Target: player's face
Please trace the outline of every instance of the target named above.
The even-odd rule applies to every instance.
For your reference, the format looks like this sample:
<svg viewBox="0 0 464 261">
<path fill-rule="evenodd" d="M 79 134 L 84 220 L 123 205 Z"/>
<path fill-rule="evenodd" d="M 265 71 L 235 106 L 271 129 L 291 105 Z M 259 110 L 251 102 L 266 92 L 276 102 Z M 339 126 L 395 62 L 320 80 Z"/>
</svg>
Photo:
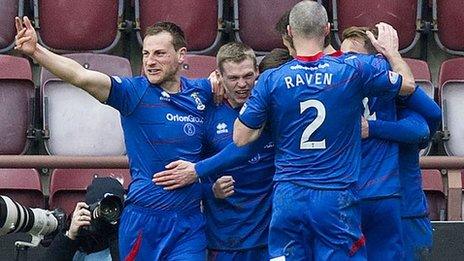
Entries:
<svg viewBox="0 0 464 261">
<path fill-rule="evenodd" d="M 233 106 L 242 106 L 246 101 L 250 95 L 252 89 L 255 81 L 258 75 L 258 72 L 252 60 L 248 58 L 238 63 L 232 62 L 225 62 L 223 65 L 223 71 L 220 75 L 220 79 L 225 89 L 226 94 L 229 101 Z"/>
<path fill-rule="evenodd" d="M 178 76 L 180 66 L 183 61 L 186 49 L 181 47 L 178 51 L 175 51 L 172 41 L 172 37 L 170 33 L 166 32 L 162 32 L 155 35 L 145 37 L 143 44 L 143 49 L 142 53 L 143 57 L 143 70 L 150 83 L 155 84 L 162 85 L 167 82 L 175 81 Z"/>
<path fill-rule="evenodd" d="M 344 52 L 352 52 L 359 53 L 368 54 L 368 50 L 365 48 L 365 44 L 364 39 L 363 39 L 359 37 L 352 37 L 344 39 L 341 45 L 340 50 Z"/>
</svg>

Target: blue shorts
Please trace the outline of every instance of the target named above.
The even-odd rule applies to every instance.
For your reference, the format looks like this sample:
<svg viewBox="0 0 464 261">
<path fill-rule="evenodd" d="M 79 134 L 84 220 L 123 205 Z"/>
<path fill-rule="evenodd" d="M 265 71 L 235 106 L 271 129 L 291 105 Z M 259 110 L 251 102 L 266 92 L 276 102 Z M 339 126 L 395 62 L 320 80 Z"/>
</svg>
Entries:
<svg viewBox="0 0 464 261">
<path fill-rule="evenodd" d="M 364 240 L 360 227 L 360 214 L 357 204 L 358 200 L 356 192 L 350 189 L 344 190 L 323 190 L 313 189 L 288 182 L 277 182 L 274 187 L 272 220 L 270 224 L 269 247 L 270 259 L 279 260 L 366 260 Z"/>
<path fill-rule="evenodd" d="M 403 253 L 402 231 L 400 210 L 401 204 L 399 197 L 388 197 L 390 198 L 374 199 L 371 200 L 367 199 L 361 201 L 362 227 L 362 231 L 366 238 L 366 243 L 367 255 L 369 260 L 401 260 Z"/>
<path fill-rule="evenodd" d="M 432 228 L 430 220 L 426 217 L 419 217 L 417 218 L 402 218 L 403 237 L 404 245 L 404 260 L 408 261 L 417 260 L 421 260 L 421 255 L 425 255 L 431 251 L 433 241 Z"/>
<path fill-rule="evenodd" d="M 220 250 L 208 250 L 208 261 L 265 261 L 269 260 L 268 249 L 267 247 L 259 247 L 245 250 L 226 251 Z"/>
<path fill-rule="evenodd" d="M 205 220 L 200 210 L 196 210 L 189 213 L 181 213 L 143 208 L 132 205 L 129 205 L 124 208 L 120 223 L 119 232 L 119 250 L 121 260 L 183 260 L 204 261 L 206 258 L 206 239 L 204 231 Z"/>
</svg>

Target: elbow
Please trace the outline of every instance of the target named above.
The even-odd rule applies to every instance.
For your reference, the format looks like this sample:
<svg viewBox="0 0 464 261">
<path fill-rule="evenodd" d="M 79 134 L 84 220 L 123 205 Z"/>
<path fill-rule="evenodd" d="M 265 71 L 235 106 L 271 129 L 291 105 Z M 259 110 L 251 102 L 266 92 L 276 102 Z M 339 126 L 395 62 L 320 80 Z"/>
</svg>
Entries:
<svg viewBox="0 0 464 261">
<path fill-rule="evenodd" d="M 414 92 L 416 88 L 416 84 L 413 77 L 404 77 L 402 83 L 402 85 L 400 91 L 400 95 L 403 96 L 409 95 L 413 93 Z"/>
<path fill-rule="evenodd" d="M 247 144 L 246 139 L 245 139 L 240 135 L 236 132 L 234 131 L 233 137 L 233 141 L 237 147 L 241 147 Z"/>
</svg>

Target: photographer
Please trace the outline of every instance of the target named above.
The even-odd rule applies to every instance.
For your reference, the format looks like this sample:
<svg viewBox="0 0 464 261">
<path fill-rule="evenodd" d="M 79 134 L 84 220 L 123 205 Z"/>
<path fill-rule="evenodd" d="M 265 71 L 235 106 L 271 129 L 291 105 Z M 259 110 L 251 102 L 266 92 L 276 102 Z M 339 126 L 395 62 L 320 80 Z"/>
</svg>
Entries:
<svg viewBox="0 0 464 261">
<path fill-rule="evenodd" d="M 72 215 L 71 222 L 68 230 L 58 234 L 54 239 L 44 255 L 43 260 L 119 260 L 118 247 L 118 227 L 119 217 L 122 212 L 122 208 L 124 200 L 124 188 L 116 179 L 106 177 L 102 178 L 95 178 L 87 188 L 85 198 L 85 202 L 78 202 Z M 115 211 L 115 214 L 110 211 L 103 212 L 103 199 L 107 203 L 110 198 L 114 206 L 108 209 Z M 110 217 L 106 217 L 109 213 Z"/>
</svg>

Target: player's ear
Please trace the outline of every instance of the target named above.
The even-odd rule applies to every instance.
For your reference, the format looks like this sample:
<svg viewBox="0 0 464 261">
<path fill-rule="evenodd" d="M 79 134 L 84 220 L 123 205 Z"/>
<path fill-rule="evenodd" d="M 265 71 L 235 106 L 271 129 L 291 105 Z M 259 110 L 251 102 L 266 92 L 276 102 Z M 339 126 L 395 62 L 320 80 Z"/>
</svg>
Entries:
<svg viewBox="0 0 464 261">
<path fill-rule="evenodd" d="M 324 35 L 326 36 L 330 34 L 330 23 L 327 23 L 327 24 L 324 29 Z"/>
<path fill-rule="evenodd" d="M 187 51 L 187 48 L 185 47 L 181 47 L 178 51 L 177 49 L 178 63 L 181 64 L 184 62 Z"/>
</svg>

